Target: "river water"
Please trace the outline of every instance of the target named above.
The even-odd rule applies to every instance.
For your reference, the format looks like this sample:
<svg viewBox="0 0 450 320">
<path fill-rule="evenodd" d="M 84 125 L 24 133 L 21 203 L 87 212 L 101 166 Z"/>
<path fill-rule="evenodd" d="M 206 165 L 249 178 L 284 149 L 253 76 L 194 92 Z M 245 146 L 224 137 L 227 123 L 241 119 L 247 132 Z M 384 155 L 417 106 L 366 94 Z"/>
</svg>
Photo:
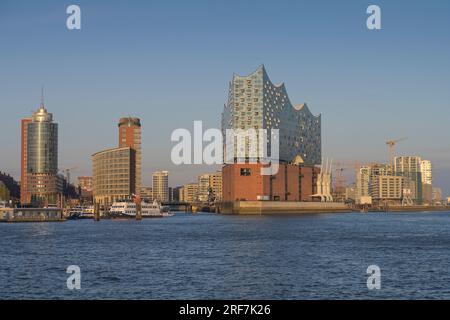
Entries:
<svg viewBox="0 0 450 320">
<path fill-rule="evenodd" d="M 450 212 L 435 213 L 359 213 L 292 216 L 229 216 L 203 213 L 195 214 L 178 213 L 173 217 L 140 221 L 108 220 L 97 222 L 90 220 L 69 221 L 61 223 L 34 223 L 0 224 L 0 298 L 9 299 L 252 299 L 450 299 Z M 81 271 L 81 290 L 68 290 L 66 280 L 70 275 L 65 272 L 69 265 L 78 265 Z M 369 290 L 367 286 L 367 267 L 375 264 L 381 269 L 380 290 Z"/>
</svg>

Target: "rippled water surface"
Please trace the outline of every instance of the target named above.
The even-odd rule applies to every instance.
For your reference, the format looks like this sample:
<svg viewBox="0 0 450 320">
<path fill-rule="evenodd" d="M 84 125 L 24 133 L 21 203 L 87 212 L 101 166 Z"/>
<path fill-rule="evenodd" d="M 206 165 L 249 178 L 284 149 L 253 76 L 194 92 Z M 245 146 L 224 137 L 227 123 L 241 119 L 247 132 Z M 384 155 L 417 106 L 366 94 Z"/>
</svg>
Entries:
<svg viewBox="0 0 450 320">
<path fill-rule="evenodd" d="M 88 299 L 97 298 L 138 299 L 358 299 L 364 298 L 429 299 L 450 298 L 450 213 L 330 214 L 319 215 L 246 217 L 203 214 L 194 215 L 179 213 L 170 218 L 135 221 L 69 221 L 62 223 L 0 224 L 0 298 Z M 77 264 L 81 269 L 81 290 L 69 291 L 66 285 L 66 267 Z M 367 290 L 367 267 L 374 264 L 381 268 L 381 290 Z"/>
</svg>

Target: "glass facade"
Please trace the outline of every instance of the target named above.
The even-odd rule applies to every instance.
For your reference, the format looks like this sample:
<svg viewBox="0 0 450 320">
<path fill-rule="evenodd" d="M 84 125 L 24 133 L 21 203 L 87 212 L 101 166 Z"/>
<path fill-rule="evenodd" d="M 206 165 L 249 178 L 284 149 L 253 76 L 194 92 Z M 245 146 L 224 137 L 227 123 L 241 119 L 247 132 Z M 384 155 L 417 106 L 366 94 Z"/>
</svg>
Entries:
<svg viewBox="0 0 450 320">
<path fill-rule="evenodd" d="M 39 110 L 33 114 L 31 121 L 26 124 L 26 156 L 24 166 L 26 162 L 26 190 L 32 204 L 39 207 L 51 205 L 61 205 L 61 195 L 63 187 L 63 178 L 58 175 L 58 124 L 53 122 L 53 117 L 50 112 L 49 114 L 42 103 Z"/>
<path fill-rule="evenodd" d="M 53 174 L 57 174 L 58 170 L 58 126 L 56 123 L 46 122 L 32 122 L 28 124 L 27 159 L 27 172 L 30 173 Z"/>
<path fill-rule="evenodd" d="M 415 204 L 422 204 L 423 195 L 422 194 L 422 181 L 421 162 L 421 158 L 417 156 L 402 156 L 398 157 L 395 157 L 394 162 L 395 167 L 394 168 L 396 176 L 401 176 L 410 180 L 413 184 L 412 193 Z"/>
<path fill-rule="evenodd" d="M 305 164 L 314 165 L 321 163 L 321 116 L 314 116 L 309 110 L 306 104 L 293 106 L 290 101 L 284 84 L 274 85 L 269 78 L 264 67 L 262 66 L 252 74 L 245 77 L 234 75 L 229 90 L 228 101 L 222 114 L 222 130 L 225 137 L 227 129 L 255 130 L 264 129 L 268 130 L 279 129 L 279 161 L 290 162 L 299 161 Z M 244 146 L 246 154 L 251 154 L 248 137 L 238 137 L 241 141 L 235 144 L 235 154 L 239 154 L 237 148 L 239 143 Z M 268 141 L 267 148 L 269 156 L 271 148 L 270 141 Z M 258 149 L 258 155 L 262 155 L 262 151 Z"/>
<path fill-rule="evenodd" d="M 135 150 L 129 147 L 122 148 L 118 148 L 105 150 L 92 155 L 93 167 L 93 192 L 95 203 L 110 204 L 119 199 L 123 199 L 131 197 L 135 192 L 135 181 L 136 177 L 135 166 Z"/>
</svg>

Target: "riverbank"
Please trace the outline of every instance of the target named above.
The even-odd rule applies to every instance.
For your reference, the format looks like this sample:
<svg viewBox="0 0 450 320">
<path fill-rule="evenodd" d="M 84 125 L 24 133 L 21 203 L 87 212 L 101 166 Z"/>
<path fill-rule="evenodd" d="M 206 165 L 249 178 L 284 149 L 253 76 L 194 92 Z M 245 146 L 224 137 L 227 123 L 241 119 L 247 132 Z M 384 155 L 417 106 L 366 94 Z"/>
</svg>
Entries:
<svg viewBox="0 0 450 320">
<path fill-rule="evenodd" d="M 370 212 L 415 212 L 420 213 L 433 212 L 450 211 L 450 207 L 448 206 L 431 206 L 417 205 L 415 206 L 390 206 L 377 208 L 373 208 L 368 210 Z"/>
<path fill-rule="evenodd" d="M 222 214 L 250 215 L 254 215 L 301 214 L 337 213 L 362 212 L 433 212 L 450 211 L 450 206 L 427 206 L 423 205 L 403 206 L 387 206 L 367 208 L 350 206 L 346 204 L 333 202 L 328 203 L 324 202 L 293 202 L 271 201 L 236 201 L 234 202 L 229 202 L 221 203 L 218 208 L 218 212 Z"/>
<path fill-rule="evenodd" d="M 27 223 L 46 222 L 63 222 L 67 220 L 65 219 L 28 219 L 30 218 L 19 219 L 15 218 L 17 219 L 4 219 L 0 220 L 0 223 Z"/>
<path fill-rule="evenodd" d="M 223 214 L 252 215 L 264 215 L 287 214 L 300 214 L 323 213 L 340 213 L 349 212 L 353 211 L 344 203 L 308 202 L 291 202 L 269 201 L 236 201 L 234 202 L 226 202 L 221 204 L 219 212 Z"/>
</svg>

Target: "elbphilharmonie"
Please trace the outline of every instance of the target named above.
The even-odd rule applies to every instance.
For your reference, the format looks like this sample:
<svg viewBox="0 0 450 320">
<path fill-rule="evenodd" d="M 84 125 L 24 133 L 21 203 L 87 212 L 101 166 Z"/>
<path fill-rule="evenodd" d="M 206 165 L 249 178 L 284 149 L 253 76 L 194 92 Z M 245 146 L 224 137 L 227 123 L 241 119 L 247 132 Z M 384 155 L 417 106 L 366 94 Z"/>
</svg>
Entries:
<svg viewBox="0 0 450 320">
<path fill-rule="evenodd" d="M 317 165 L 321 163 L 321 115 L 314 116 L 305 103 L 293 105 L 288 96 L 284 83 L 275 86 L 270 79 L 263 64 L 255 72 L 247 76 L 234 75 L 229 87 L 228 101 L 225 105 L 222 115 L 222 130 L 231 129 L 241 129 L 245 130 L 252 129 L 279 129 L 279 161 L 289 163 L 295 162 L 310 165 Z"/>
</svg>

